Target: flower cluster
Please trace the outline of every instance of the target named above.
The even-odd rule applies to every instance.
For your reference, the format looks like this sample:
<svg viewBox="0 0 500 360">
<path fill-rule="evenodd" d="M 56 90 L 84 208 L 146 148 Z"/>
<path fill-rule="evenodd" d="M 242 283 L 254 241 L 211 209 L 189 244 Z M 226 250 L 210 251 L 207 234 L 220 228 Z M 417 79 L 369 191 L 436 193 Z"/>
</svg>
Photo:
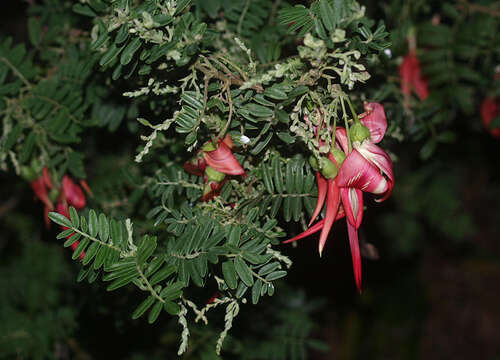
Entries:
<svg viewBox="0 0 500 360">
<path fill-rule="evenodd" d="M 375 201 L 381 202 L 389 197 L 394 186 L 393 164 L 388 154 L 377 145 L 384 137 L 387 127 L 387 122 L 383 106 L 378 103 L 366 103 L 365 108 L 366 112 L 357 117 L 354 113 L 354 124 L 347 130 L 341 127 L 332 128 L 334 143 L 326 157 L 318 159 L 312 157 L 310 163 L 316 171 L 316 177 L 318 185 L 318 199 L 315 210 L 309 224 L 308 230 L 284 242 L 290 243 L 308 236 L 321 230 L 319 241 L 319 252 L 321 256 L 326 241 L 335 221 L 346 217 L 355 278 L 357 287 L 361 292 L 361 263 L 358 239 L 358 230 L 361 224 L 363 215 L 363 192 L 375 194 L 380 197 Z M 325 218 L 312 225 L 322 210 L 326 201 Z"/>
<path fill-rule="evenodd" d="M 227 134 L 223 140 L 218 139 L 215 144 L 211 142 L 206 143 L 198 153 L 190 160 L 184 164 L 184 168 L 187 172 L 197 176 L 203 176 L 205 185 L 203 193 L 202 201 L 208 201 L 220 194 L 220 190 L 227 180 L 227 175 L 232 176 L 241 175 L 245 174 L 244 170 L 232 152 L 234 145 L 230 136 Z"/>
<path fill-rule="evenodd" d="M 54 210 L 63 215 L 69 218 L 69 206 L 73 206 L 76 210 L 80 210 L 86 206 L 86 199 L 82 187 L 88 194 L 93 195 L 85 180 L 80 181 L 81 187 L 77 184 L 67 175 L 63 176 L 60 187 L 56 187 L 52 181 L 48 167 L 43 167 L 40 175 L 30 182 L 31 187 L 34 192 L 36 197 L 44 203 L 45 222 L 47 227 L 50 227 L 50 221 L 48 217 L 48 213 Z M 71 249 L 75 250 L 79 243 L 78 240 L 71 245 Z M 84 259 L 85 251 L 80 255 L 80 259 Z M 61 229 L 65 230 L 69 228 L 64 227 Z M 71 237 L 74 234 L 70 234 L 67 238 Z M 57 204 L 54 206 L 54 201 Z"/>
</svg>

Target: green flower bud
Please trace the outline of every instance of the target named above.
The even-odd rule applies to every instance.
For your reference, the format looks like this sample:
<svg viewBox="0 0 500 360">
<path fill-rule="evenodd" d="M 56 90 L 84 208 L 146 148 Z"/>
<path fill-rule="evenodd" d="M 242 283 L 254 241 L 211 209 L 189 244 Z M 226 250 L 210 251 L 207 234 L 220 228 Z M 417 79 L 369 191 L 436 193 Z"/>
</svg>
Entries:
<svg viewBox="0 0 500 360">
<path fill-rule="evenodd" d="M 370 133 L 369 129 L 360 122 L 356 122 L 353 126 L 350 127 L 349 131 L 351 139 L 354 142 L 359 142 L 361 143 L 366 139 L 370 137 Z"/>
<path fill-rule="evenodd" d="M 338 172 L 338 168 L 337 167 L 333 162 L 326 158 L 321 158 L 319 161 L 320 170 L 322 175 L 326 178 L 329 179 L 333 179 L 337 176 Z"/>
<path fill-rule="evenodd" d="M 317 171 L 319 170 L 319 166 L 317 158 L 313 155 L 312 154 L 309 158 L 309 162 L 313 170 Z"/>
<path fill-rule="evenodd" d="M 205 173 L 209 181 L 220 182 L 224 179 L 226 175 L 225 174 L 218 171 L 209 166 L 207 166 L 205 170 Z"/>
<path fill-rule="evenodd" d="M 337 148 L 334 147 L 331 151 L 331 152 L 339 167 L 341 166 L 346 157 L 345 153 L 341 150 Z"/>
</svg>

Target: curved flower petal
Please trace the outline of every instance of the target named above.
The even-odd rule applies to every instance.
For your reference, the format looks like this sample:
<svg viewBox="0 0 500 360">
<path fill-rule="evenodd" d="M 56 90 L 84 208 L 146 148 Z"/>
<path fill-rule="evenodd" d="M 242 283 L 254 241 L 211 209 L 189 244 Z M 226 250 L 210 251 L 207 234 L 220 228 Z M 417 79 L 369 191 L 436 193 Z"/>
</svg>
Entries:
<svg viewBox="0 0 500 360">
<path fill-rule="evenodd" d="M 377 167 L 364 158 L 356 148 L 345 159 L 340 169 L 336 180 L 339 187 L 345 187 L 358 189 L 367 192 L 375 194 L 383 194 L 388 190 L 389 186 L 384 176 L 380 172 Z"/>
<path fill-rule="evenodd" d="M 244 175 L 244 170 L 241 166 L 238 161 L 234 156 L 232 152 L 227 145 L 223 142 L 219 141 L 217 149 L 212 151 L 205 151 L 203 155 L 208 165 L 218 171 L 228 175 Z"/>
<path fill-rule="evenodd" d="M 46 188 L 46 183 L 43 176 L 41 176 L 30 183 L 31 187 L 35 194 L 45 205 L 47 207 L 51 210 L 53 209 L 53 205 L 48 196 L 47 187 Z"/>
<path fill-rule="evenodd" d="M 285 241 L 282 242 L 285 243 L 290 243 L 299 240 L 315 233 L 319 231 L 323 228 L 325 220 L 323 219 L 322 219 L 305 231 L 294 237 Z"/>
<path fill-rule="evenodd" d="M 353 268 L 355 279 L 356 285 L 359 292 L 361 293 L 362 289 L 362 272 L 360 251 L 359 247 L 358 234 L 357 229 L 352 225 L 348 222 L 347 224 L 348 228 L 348 233 L 349 239 L 352 258 L 353 264 Z"/>
<path fill-rule="evenodd" d="M 387 122 L 384 107 L 379 103 L 373 102 L 371 103 L 366 103 L 364 106 L 366 112 L 359 117 L 363 116 L 360 120 L 362 124 L 368 128 L 370 132 L 370 138 L 373 143 L 377 143 L 381 141 L 385 134 L 387 127 Z"/>
<path fill-rule="evenodd" d="M 340 145 L 342 150 L 347 154 L 348 152 L 348 139 L 347 134 L 345 128 L 341 127 L 336 127 L 336 140 Z"/>
<path fill-rule="evenodd" d="M 316 174 L 316 178 L 318 186 L 318 197 L 317 204 L 308 226 L 310 227 L 320 213 L 323 207 L 326 198 L 327 192 L 327 182 L 325 178 L 323 177 L 319 171 L 317 171 Z"/>
<path fill-rule="evenodd" d="M 335 180 L 330 180 L 329 178 L 328 182 L 327 199 L 327 205 L 324 225 L 321 232 L 319 242 L 319 253 L 321 258 L 322 252 L 327 239 L 329 233 L 332 227 L 337 215 L 340 200 L 339 189 L 337 185 Z"/>
<path fill-rule="evenodd" d="M 352 225 L 357 229 L 360 227 L 362 221 L 363 213 L 363 195 L 362 191 L 357 189 L 351 188 L 341 188 L 340 191 L 342 201 L 345 211 L 348 222 Z"/>
<path fill-rule="evenodd" d="M 69 176 L 65 175 L 62 180 L 62 187 L 64 195 L 70 205 L 74 206 L 77 210 L 85 207 L 86 203 L 86 199 L 84 194 L 81 188 L 77 184 L 73 182 Z"/>
<path fill-rule="evenodd" d="M 364 142 L 361 146 L 357 148 L 357 149 L 362 156 L 377 167 L 387 178 L 388 186 L 387 190 L 384 192 L 382 198 L 375 201 L 381 202 L 388 198 L 392 192 L 394 185 L 393 163 L 389 156 L 383 149 L 376 145 L 369 142 Z"/>
</svg>

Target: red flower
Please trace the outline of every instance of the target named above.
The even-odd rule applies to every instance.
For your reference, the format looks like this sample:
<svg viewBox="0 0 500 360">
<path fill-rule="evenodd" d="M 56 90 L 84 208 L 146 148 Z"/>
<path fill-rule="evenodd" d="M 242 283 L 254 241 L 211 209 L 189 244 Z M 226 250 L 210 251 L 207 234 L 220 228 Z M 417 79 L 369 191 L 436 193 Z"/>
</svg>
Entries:
<svg viewBox="0 0 500 360">
<path fill-rule="evenodd" d="M 204 158 L 208 165 L 219 172 L 229 175 L 243 175 L 245 174 L 244 170 L 241 166 L 238 161 L 233 154 L 229 146 L 226 144 L 227 140 L 224 141 L 218 140 L 217 148 L 213 150 L 205 150 L 203 154 Z M 211 144 L 210 142 L 208 148 Z"/>
<path fill-rule="evenodd" d="M 73 206 L 78 210 L 84 208 L 86 204 L 85 196 L 82 190 L 78 185 L 73 182 L 69 176 L 65 175 L 62 180 L 62 188 L 64 196 L 67 201 L 69 205 Z"/>
<path fill-rule="evenodd" d="M 500 138 L 500 128 L 490 128 L 490 124 L 500 113 L 497 99 L 490 97 L 485 99 L 484 99 L 481 105 L 481 116 L 482 122 L 491 135 L 497 138 Z"/>
<path fill-rule="evenodd" d="M 205 160 L 202 156 L 201 151 L 197 151 L 199 152 L 192 158 L 188 161 L 185 162 L 183 166 L 184 170 L 189 173 L 198 176 L 203 176 L 207 165 Z"/>
<path fill-rule="evenodd" d="M 47 207 L 51 210 L 55 207 L 54 206 L 50 200 L 48 196 L 48 191 L 46 183 L 43 175 L 38 178 L 32 181 L 30 184 L 35 194 L 45 205 Z"/>
<path fill-rule="evenodd" d="M 419 61 L 414 51 L 410 51 L 408 55 L 404 57 L 399 69 L 401 80 L 401 90 L 405 97 L 405 102 L 407 107 L 409 107 L 409 97 L 412 90 L 415 92 L 422 101 L 428 97 L 429 93 L 426 79 L 424 79 L 421 73 L 421 69 Z"/>
</svg>

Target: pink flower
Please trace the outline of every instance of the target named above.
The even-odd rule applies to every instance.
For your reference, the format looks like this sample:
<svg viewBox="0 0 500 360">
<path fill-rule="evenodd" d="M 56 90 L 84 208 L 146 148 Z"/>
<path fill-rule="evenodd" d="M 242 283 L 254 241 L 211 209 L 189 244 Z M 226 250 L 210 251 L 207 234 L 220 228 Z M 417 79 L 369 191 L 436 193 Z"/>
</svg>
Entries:
<svg viewBox="0 0 500 360">
<path fill-rule="evenodd" d="M 62 180 L 62 186 L 63 194 L 69 205 L 74 206 L 78 210 L 84 208 L 86 204 L 85 196 L 81 188 L 77 184 L 73 182 L 69 176 L 65 175 Z"/>
</svg>

